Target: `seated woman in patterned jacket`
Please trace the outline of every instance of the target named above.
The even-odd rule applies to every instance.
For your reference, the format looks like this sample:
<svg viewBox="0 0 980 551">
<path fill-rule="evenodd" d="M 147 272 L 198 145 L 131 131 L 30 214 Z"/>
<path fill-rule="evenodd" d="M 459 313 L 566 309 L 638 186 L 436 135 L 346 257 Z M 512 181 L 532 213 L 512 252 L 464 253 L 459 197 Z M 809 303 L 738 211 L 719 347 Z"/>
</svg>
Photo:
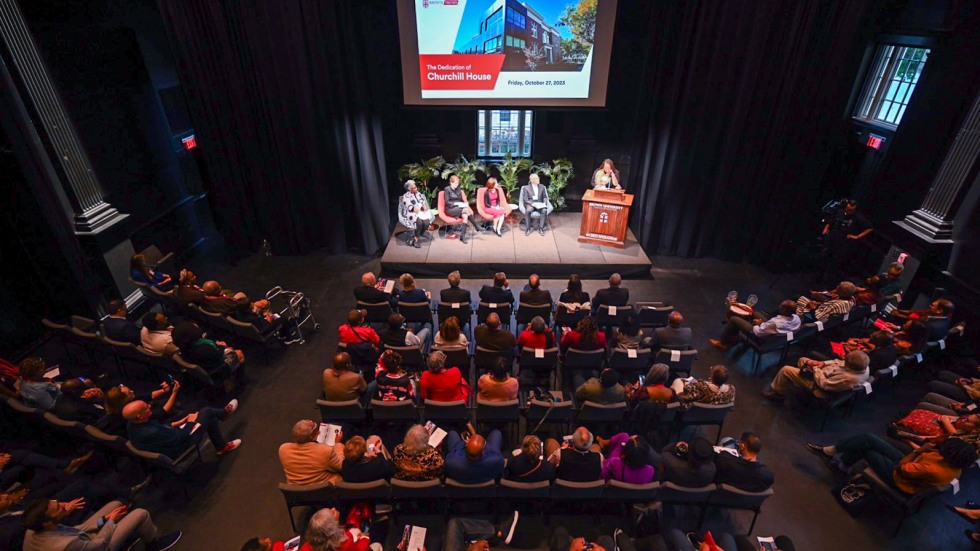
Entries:
<svg viewBox="0 0 980 551">
<path fill-rule="evenodd" d="M 692 378 L 685 379 L 677 378 L 670 387 L 676 392 L 678 400 L 685 404 L 695 402 L 707 404 L 724 404 L 733 403 L 735 396 L 735 386 L 728 383 L 729 373 L 726 367 L 722 365 L 716 365 L 711 368 L 708 380 L 696 380 Z"/>
</svg>

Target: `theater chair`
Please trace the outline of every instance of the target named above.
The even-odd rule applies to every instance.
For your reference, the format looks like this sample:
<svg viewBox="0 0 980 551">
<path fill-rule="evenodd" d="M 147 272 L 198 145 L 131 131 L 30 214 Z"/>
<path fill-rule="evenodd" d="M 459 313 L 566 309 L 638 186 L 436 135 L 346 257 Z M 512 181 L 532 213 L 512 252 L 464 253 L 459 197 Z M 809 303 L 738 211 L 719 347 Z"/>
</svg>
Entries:
<svg viewBox="0 0 980 551">
<path fill-rule="evenodd" d="M 480 224 L 481 231 L 486 232 L 491 231 L 493 218 L 485 209 L 485 201 L 486 187 L 477 188 L 476 199 L 476 213 L 482 220 Z M 503 193 L 504 199 L 501 205 L 505 213 L 505 218 L 510 215 L 512 210 L 509 204 L 509 199 L 506 195 L 506 191 L 498 184 L 497 189 Z M 503 232 L 509 231 L 508 224 L 504 223 L 501 230 Z"/>
<path fill-rule="evenodd" d="M 439 219 L 443 221 L 446 225 L 441 227 L 439 230 L 440 235 L 445 236 L 448 231 L 458 232 L 462 231 L 460 228 L 465 222 L 462 217 L 455 218 L 446 214 L 446 205 L 444 195 L 444 191 L 439 191 L 438 194 L 437 206 Z"/>
</svg>

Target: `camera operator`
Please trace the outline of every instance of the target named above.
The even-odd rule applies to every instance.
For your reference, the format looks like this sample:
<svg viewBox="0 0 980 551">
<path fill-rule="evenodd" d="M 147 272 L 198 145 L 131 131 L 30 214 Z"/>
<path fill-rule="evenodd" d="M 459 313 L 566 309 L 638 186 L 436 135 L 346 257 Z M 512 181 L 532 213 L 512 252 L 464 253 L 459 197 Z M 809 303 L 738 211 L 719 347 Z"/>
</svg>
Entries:
<svg viewBox="0 0 980 551">
<path fill-rule="evenodd" d="M 827 263 L 822 279 L 829 281 L 836 281 L 847 275 L 843 271 L 857 255 L 857 242 L 863 239 L 874 230 L 866 217 L 858 212 L 858 202 L 852 198 L 840 202 L 835 205 L 831 204 L 824 208 L 824 212 L 830 211 L 821 234 L 823 241 L 823 247 L 827 254 Z"/>
</svg>

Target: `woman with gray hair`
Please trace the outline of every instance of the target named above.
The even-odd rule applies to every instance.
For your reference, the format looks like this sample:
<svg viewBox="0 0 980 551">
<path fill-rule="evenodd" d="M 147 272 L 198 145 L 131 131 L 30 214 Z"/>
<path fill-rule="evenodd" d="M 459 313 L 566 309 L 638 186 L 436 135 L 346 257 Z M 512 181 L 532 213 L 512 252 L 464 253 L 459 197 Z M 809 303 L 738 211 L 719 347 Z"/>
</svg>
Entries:
<svg viewBox="0 0 980 551">
<path fill-rule="evenodd" d="M 462 376 L 458 367 L 453 366 L 446 368 L 447 355 L 439 350 L 430 354 L 426 361 L 428 370 L 421 374 L 419 385 L 421 399 L 442 402 L 466 401 L 471 391 L 470 385 Z"/>
<path fill-rule="evenodd" d="M 347 541 L 344 529 L 339 524 L 339 510 L 332 508 L 323 508 L 312 515 L 308 524 L 303 543 L 308 544 L 312 551 L 339 551 Z"/>
<path fill-rule="evenodd" d="M 627 403 L 633 406 L 644 401 L 665 403 L 677 400 L 674 390 L 666 385 L 670 373 L 669 368 L 666 364 L 658 363 L 651 366 L 646 376 L 639 381 L 625 385 L 625 396 Z"/>
<path fill-rule="evenodd" d="M 412 234 L 408 241 L 409 245 L 420 248 L 420 239 L 433 219 L 433 214 L 428 205 L 425 196 L 419 192 L 415 180 L 407 180 L 404 185 L 405 193 L 399 202 L 398 217 L 401 224 L 408 228 Z"/>
<path fill-rule="evenodd" d="M 396 471 L 394 477 L 402 480 L 417 481 L 433 480 L 439 478 L 445 470 L 444 460 L 437 450 L 428 444 L 430 435 L 424 426 L 416 424 L 409 428 L 402 443 L 398 444 L 393 451 L 392 456 Z"/>
</svg>

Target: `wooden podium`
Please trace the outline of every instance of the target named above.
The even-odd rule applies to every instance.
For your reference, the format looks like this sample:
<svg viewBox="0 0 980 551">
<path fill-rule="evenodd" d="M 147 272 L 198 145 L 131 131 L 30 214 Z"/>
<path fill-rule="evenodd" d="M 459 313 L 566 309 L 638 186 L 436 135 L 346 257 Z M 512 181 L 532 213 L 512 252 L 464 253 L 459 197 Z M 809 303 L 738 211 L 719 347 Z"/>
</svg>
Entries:
<svg viewBox="0 0 980 551">
<path fill-rule="evenodd" d="M 625 242 L 629 211 L 633 201 L 633 195 L 626 194 L 623 190 L 609 190 L 589 189 L 583 196 L 583 212 L 581 222 L 580 234 L 578 238 L 579 242 L 607 245 L 618 248 L 625 248 Z"/>
</svg>

